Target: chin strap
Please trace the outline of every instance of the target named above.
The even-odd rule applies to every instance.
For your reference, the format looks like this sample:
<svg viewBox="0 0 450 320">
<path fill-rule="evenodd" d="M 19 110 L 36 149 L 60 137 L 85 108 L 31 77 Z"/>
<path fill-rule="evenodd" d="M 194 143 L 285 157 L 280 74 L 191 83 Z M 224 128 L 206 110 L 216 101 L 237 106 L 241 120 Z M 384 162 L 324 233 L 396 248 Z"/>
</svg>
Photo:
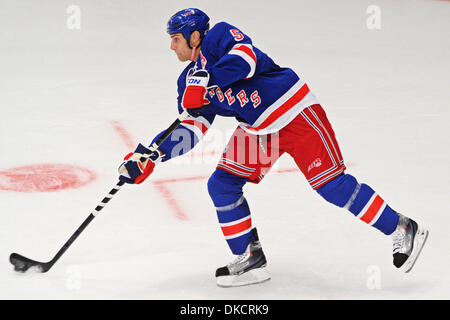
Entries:
<svg viewBox="0 0 450 320">
<path fill-rule="evenodd" d="M 195 52 L 197 47 L 193 47 L 191 52 L 191 56 L 190 60 L 194 62 L 195 60 Z"/>
</svg>

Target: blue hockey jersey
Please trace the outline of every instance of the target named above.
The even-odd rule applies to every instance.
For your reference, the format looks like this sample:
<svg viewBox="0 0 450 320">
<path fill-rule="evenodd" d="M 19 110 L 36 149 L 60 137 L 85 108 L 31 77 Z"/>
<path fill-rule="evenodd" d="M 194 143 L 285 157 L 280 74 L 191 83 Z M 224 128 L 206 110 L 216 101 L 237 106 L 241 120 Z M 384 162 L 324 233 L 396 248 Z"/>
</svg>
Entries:
<svg viewBox="0 0 450 320">
<path fill-rule="evenodd" d="M 210 101 L 200 117 L 192 117 L 182 122 L 172 135 L 160 147 L 161 151 L 166 154 L 164 161 L 187 152 L 201 139 L 213 122 L 216 115 L 236 118 L 241 128 L 250 133 L 260 135 L 279 131 L 291 121 L 305 108 L 318 102 L 307 86 L 292 69 L 280 67 L 265 53 L 253 46 L 251 39 L 239 29 L 225 22 L 220 22 L 213 27 L 203 39 L 200 52 L 197 61 L 190 63 L 181 74 L 178 80 L 178 110 L 180 114 L 183 110 L 182 99 L 186 86 L 187 79 L 195 70 L 204 69 L 208 71 L 210 76 L 206 98 Z M 180 141 L 183 137 L 188 138 L 184 142 Z M 172 150 L 178 145 L 176 152 Z"/>
</svg>

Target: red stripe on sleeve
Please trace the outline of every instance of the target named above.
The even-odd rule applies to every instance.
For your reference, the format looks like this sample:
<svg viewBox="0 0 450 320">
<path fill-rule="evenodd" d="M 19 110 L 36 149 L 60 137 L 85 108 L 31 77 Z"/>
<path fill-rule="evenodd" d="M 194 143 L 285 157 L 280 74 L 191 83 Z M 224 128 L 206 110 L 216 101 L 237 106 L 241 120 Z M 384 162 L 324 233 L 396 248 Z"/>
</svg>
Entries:
<svg viewBox="0 0 450 320">
<path fill-rule="evenodd" d="M 190 120 L 185 120 L 181 122 L 184 123 L 189 124 L 195 126 L 201 130 L 204 135 L 208 129 L 204 123 L 200 121 Z"/>
<path fill-rule="evenodd" d="M 257 59 L 255 54 L 254 54 L 253 50 L 248 47 L 244 45 L 240 45 L 242 46 L 236 47 L 232 50 L 237 50 L 241 51 L 245 53 L 252 58 L 253 61 L 254 59 L 255 64 L 257 63 Z"/>
</svg>

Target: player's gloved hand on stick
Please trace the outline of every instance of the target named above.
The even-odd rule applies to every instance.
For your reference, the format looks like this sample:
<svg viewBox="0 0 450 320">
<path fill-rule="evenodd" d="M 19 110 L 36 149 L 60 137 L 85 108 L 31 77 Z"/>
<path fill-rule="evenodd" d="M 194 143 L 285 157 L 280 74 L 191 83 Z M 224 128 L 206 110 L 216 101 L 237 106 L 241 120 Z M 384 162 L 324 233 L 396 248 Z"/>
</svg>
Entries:
<svg viewBox="0 0 450 320">
<path fill-rule="evenodd" d="M 207 88 L 209 80 L 209 73 L 205 70 L 201 69 L 194 72 L 187 80 L 187 86 L 184 93 L 182 101 L 182 105 L 184 109 L 186 109 L 189 114 L 196 117 L 200 115 L 204 105 L 211 102 L 205 98 L 207 92 Z"/>
<path fill-rule="evenodd" d="M 140 184 L 152 173 L 155 166 L 158 163 L 162 160 L 163 154 L 158 150 L 151 150 L 143 145 L 139 144 L 134 152 L 129 153 L 125 156 L 124 161 L 119 167 L 119 174 L 120 172 L 119 180 L 126 183 L 135 184 Z"/>
</svg>

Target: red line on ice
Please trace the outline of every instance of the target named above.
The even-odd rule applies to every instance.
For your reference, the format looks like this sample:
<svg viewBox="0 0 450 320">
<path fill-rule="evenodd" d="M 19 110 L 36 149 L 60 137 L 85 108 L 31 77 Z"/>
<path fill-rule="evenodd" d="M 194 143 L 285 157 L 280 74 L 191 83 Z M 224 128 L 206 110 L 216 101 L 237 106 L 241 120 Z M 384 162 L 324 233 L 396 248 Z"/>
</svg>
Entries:
<svg viewBox="0 0 450 320">
<path fill-rule="evenodd" d="M 167 202 L 175 214 L 175 216 L 179 219 L 184 221 L 189 220 L 189 218 L 187 214 L 183 211 L 181 207 L 176 200 L 172 193 L 167 187 L 164 181 L 154 181 L 153 183 L 156 188 Z"/>
<path fill-rule="evenodd" d="M 133 138 L 131 136 L 123 126 L 117 121 L 111 121 L 111 123 L 116 131 L 122 139 L 128 148 L 134 150 L 134 149 L 136 145 L 134 142 Z"/>
</svg>

